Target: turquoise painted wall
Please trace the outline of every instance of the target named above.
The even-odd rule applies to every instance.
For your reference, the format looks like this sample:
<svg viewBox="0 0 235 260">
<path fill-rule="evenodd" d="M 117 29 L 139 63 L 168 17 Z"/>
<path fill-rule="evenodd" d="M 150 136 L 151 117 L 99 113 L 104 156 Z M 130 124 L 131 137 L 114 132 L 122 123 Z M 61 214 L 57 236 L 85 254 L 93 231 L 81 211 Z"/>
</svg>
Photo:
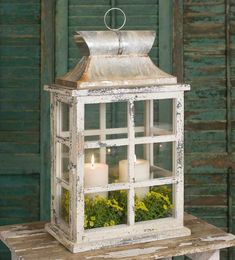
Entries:
<svg viewBox="0 0 235 260">
<path fill-rule="evenodd" d="M 0 3 L 0 225 L 34 221 L 39 219 L 40 210 L 39 206 L 40 198 L 39 188 L 40 180 L 40 151 L 39 147 L 40 121 L 40 108 L 39 104 L 40 98 L 40 0 L 29 0 L 13 1 L 1 0 Z M 0 259 L 7 259 L 8 252 L 0 250 Z"/>
</svg>

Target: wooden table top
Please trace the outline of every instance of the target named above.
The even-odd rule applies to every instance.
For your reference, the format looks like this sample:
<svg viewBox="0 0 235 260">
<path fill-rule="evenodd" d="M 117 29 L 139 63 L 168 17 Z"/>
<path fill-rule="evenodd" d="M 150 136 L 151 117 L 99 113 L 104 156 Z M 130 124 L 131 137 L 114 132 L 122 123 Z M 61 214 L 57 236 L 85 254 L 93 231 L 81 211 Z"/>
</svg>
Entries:
<svg viewBox="0 0 235 260">
<path fill-rule="evenodd" d="M 20 259 L 30 260 L 34 259 L 43 260 L 41 259 L 60 260 L 72 260 L 76 259 L 83 260 L 106 259 L 151 259 L 158 259 L 166 257 L 176 256 L 202 252 L 213 250 L 218 250 L 224 248 L 235 246 L 235 236 L 226 232 L 191 215 L 185 214 L 185 226 L 192 230 L 191 236 L 157 241 L 139 244 L 115 247 L 74 254 L 71 253 L 44 230 L 44 222 L 35 222 L 27 224 L 23 224 L 4 226 L 0 227 L 0 239 L 4 242 L 14 255 Z"/>
</svg>

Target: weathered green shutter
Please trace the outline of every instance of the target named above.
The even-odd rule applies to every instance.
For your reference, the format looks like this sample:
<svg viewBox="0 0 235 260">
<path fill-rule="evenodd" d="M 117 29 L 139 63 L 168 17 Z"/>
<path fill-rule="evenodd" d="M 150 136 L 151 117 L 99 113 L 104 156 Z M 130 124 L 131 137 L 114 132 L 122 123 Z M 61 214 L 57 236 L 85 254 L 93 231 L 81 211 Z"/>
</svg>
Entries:
<svg viewBox="0 0 235 260">
<path fill-rule="evenodd" d="M 231 112 L 232 124 L 232 147 L 231 147 L 234 152 L 235 150 L 235 105 L 235 0 L 230 0 L 230 35 L 229 44 L 230 50 L 229 54 L 230 58 L 229 63 L 231 67 L 230 68 L 230 72 L 231 96 L 231 103 L 232 108 L 233 108 Z"/>
<path fill-rule="evenodd" d="M 39 138 L 40 120 L 39 116 L 40 84 L 40 0 L 1 0 L 0 3 L 0 100 L 0 205 L 0 225 L 33 221 L 39 219 L 39 185 L 40 181 L 39 176 L 40 169 Z M 0 249 L 0 259 L 7 259 L 7 255 Z"/>
<path fill-rule="evenodd" d="M 234 118 L 234 96 L 231 91 L 234 89 L 235 39 L 234 21 L 235 17 L 235 0 L 211 0 L 207 1 L 199 0 L 184 0 L 184 15 L 184 80 L 192 86 L 191 91 L 186 94 L 185 105 L 185 138 L 186 142 L 185 147 L 186 156 L 185 164 L 186 168 L 185 173 L 185 196 L 186 210 L 226 230 L 232 231 L 232 226 L 229 226 L 229 216 L 232 220 L 232 211 L 230 212 L 229 198 L 227 195 L 229 188 L 228 182 L 227 184 L 229 168 L 234 168 Z"/>
</svg>

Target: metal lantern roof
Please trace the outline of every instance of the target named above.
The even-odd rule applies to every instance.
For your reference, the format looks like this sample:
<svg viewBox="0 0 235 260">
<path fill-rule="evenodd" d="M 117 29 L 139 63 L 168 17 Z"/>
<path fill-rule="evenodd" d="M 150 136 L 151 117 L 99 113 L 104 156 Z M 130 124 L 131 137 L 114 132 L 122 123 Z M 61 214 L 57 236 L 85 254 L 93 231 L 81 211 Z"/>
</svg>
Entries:
<svg viewBox="0 0 235 260">
<path fill-rule="evenodd" d="M 74 37 L 76 42 L 79 46 L 82 52 L 83 56 L 77 65 L 69 72 L 65 75 L 56 79 L 56 84 L 71 88 L 80 89 L 100 88 L 107 87 L 115 88 L 126 87 L 134 87 L 150 85 L 169 84 L 173 84 L 177 83 L 177 78 L 166 73 L 161 70 L 153 63 L 148 54 L 152 47 L 156 35 L 154 31 L 78 31 Z"/>
</svg>

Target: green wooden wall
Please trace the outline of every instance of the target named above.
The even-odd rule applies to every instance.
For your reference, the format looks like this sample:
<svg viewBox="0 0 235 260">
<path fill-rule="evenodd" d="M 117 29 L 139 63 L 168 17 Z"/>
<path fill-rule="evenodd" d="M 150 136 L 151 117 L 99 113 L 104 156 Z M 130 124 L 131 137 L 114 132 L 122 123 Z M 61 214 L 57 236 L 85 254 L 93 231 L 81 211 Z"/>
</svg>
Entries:
<svg viewBox="0 0 235 260">
<path fill-rule="evenodd" d="M 191 91 L 186 94 L 185 103 L 185 167 L 185 196 L 186 210 L 228 231 L 233 232 L 235 227 L 234 217 L 235 207 L 230 204 L 231 200 L 228 195 L 229 190 L 231 190 L 231 198 L 234 198 L 234 181 L 233 174 L 228 175 L 230 166 L 233 170 L 235 165 L 234 154 L 234 146 L 235 142 L 234 135 L 234 103 L 234 87 L 235 43 L 234 39 L 235 35 L 234 25 L 235 13 L 235 1 L 217 0 L 184 0 L 183 13 L 183 34 L 184 60 L 183 75 L 186 82 L 190 83 L 192 87 Z M 225 259 L 235 259 L 235 255 L 230 252 L 230 258 L 224 251 Z"/>
<path fill-rule="evenodd" d="M 39 219 L 39 209 L 40 196 L 39 192 L 40 176 L 40 151 L 39 147 L 40 143 L 39 137 L 40 131 L 40 68 L 40 0 L 1 0 L 0 3 L 0 225 L 27 222 Z M 8 252 L 0 250 L 0 259 L 7 259 Z"/>
<path fill-rule="evenodd" d="M 174 63 L 178 76 L 192 85 L 192 90 L 186 94 L 185 121 L 185 181 L 185 194 L 186 210 L 201 217 L 210 222 L 227 230 L 234 231 L 235 222 L 228 218 L 235 209 L 227 195 L 229 189 L 234 193 L 233 182 L 228 186 L 229 168 L 235 168 L 234 152 L 235 137 L 235 90 L 235 0 L 229 0 L 107 0 L 59 0 L 53 1 L 41 0 L 0 0 L 0 167 L 0 225 L 31 221 L 49 218 L 49 123 L 49 113 L 48 94 L 43 91 L 41 85 L 53 81 L 53 76 L 63 74 L 74 65 L 81 56 L 73 41 L 72 35 L 75 30 L 104 30 L 103 19 L 104 12 L 111 7 L 121 7 L 128 17 L 125 29 L 153 29 L 158 33 L 151 56 L 156 64 L 170 72 L 172 67 L 173 27 L 173 5 L 184 15 L 176 21 L 182 20 L 182 30 L 178 28 L 174 36 L 178 39 L 174 57 L 178 57 Z M 121 16 L 114 15 L 109 21 L 111 25 L 118 26 L 122 20 Z M 10 254 L 0 246 L 0 259 L 7 260 Z M 183 65 L 180 61 L 180 51 L 183 47 Z M 229 259 L 225 250 L 223 259 Z M 113 112 L 115 117 L 115 106 Z"/>
<path fill-rule="evenodd" d="M 221 0 L 200 1 L 186 0 L 184 3 L 184 80 L 192 85 L 192 90 L 186 94 L 185 121 L 185 134 L 186 144 L 185 148 L 186 156 L 186 203 L 191 212 L 198 214 L 213 223 L 224 228 L 227 226 L 227 185 L 226 181 L 228 168 L 233 166 L 232 155 L 231 151 L 233 148 L 232 129 L 228 129 L 231 118 L 228 118 L 228 101 L 231 97 L 226 76 L 228 68 L 227 63 L 232 62 L 226 58 L 227 49 L 226 36 L 226 17 L 225 10 L 227 1 Z"/>
</svg>

